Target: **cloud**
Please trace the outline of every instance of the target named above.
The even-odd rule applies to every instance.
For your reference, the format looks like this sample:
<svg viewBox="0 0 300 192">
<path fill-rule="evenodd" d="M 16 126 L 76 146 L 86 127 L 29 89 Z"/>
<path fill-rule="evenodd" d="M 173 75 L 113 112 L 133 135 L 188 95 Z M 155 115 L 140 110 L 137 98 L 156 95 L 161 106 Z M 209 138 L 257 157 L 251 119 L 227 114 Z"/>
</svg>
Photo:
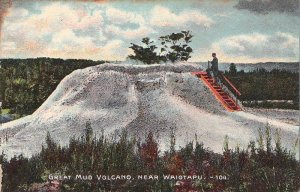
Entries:
<svg viewBox="0 0 300 192">
<path fill-rule="evenodd" d="M 74 49 L 78 51 L 80 51 L 83 49 L 94 46 L 93 39 L 90 37 L 86 37 L 76 36 L 74 32 L 72 30 L 68 29 L 64 29 L 54 34 L 51 42 L 50 47 L 56 47 L 57 50 L 64 51 L 67 49 Z"/>
<path fill-rule="evenodd" d="M 124 42 L 120 40 L 115 40 L 109 41 L 101 45 L 97 45 L 90 40 L 92 39 L 79 39 L 70 34 L 72 37 L 65 40 L 55 49 L 52 45 L 44 51 L 44 55 L 49 55 L 52 57 L 56 57 L 68 59 L 69 58 L 81 59 L 108 60 L 120 60 L 125 59 L 124 56 L 128 51 L 127 48 L 122 48 Z M 68 34 L 68 31 L 67 33 L 58 35 L 57 40 L 60 41 L 64 36 Z"/>
<path fill-rule="evenodd" d="M 6 15 L 5 20 L 2 26 L 2 44 L 0 44 L 0 57 L 38 57 L 43 56 L 69 58 L 104 59 L 120 60 L 125 58 L 132 49 L 128 49 L 130 42 L 137 42 L 143 37 L 155 38 L 158 34 L 166 34 L 181 29 L 187 28 L 195 31 L 199 30 L 203 36 L 193 41 L 195 53 L 192 59 L 210 59 L 211 52 L 217 52 L 222 61 L 239 58 L 251 60 L 297 60 L 299 46 L 297 37 L 288 33 L 277 33 L 270 35 L 257 33 L 227 37 L 213 43 L 211 47 L 207 46 L 210 40 L 220 38 L 229 33 L 226 32 L 217 34 L 217 37 L 210 38 L 210 34 L 215 36 L 212 17 L 234 17 L 231 12 L 215 12 L 212 16 L 208 16 L 199 10 L 191 8 L 187 9 L 172 5 L 168 8 L 163 6 L 150 4 L 149 9 L 144 12 L 133 11 L 127 7 L 119 8 L 112 7 L 112 4 L 106 5 L 101 5 L 93 3 L 78 3 L 74 4 L 70 1 L 64 2 L 55 1 L 44 3 L 39 6 L 34 8 L 30 6 L 6 6 L 6 10 L 0 7 L 0 10 L 5 10 Z M 200 46 L 204 46 L 209 47 L 205 50 L 198 50 Z M 206 31 L 201 31 L 202 28 L 211 28 Z M 5 1 L 9 0 L 0 0 L 0 3 Z M 207 54 L 202 57 L 203 53 Z M 233 4 L 233 0 L 229 0 Z"/>
<path fill-rule="evenodd" d="M 77 36 L 72 30 L 66 29 L 59 32 L 54 35 L 51 42 L 47 47 L 44 54 L 47 55 L 63 58 L 91 59 L 98 60 L 98 59 L 109 60 L 113 59 L 114 52 L 121 46 L 123 42 L 119 40 L 115 40 L 106 42 L 102 42 L 101 44 L 96 44 L 93 39 L 93 37 L 87 36 Z M 117 54 L 114 58 L 120 59 Z"/>
<path fill-rule="evenodd" d="M 1 41 L 2 37 L 1 39 L 2 33 L 2 27 L 5 17 L 8 13 L 8 9 L 12 6 L 12 0 L 0 0 L 0 44 L 1 45 Z M 1 46 L 0 46 L 0 52 L 1 50 Z"/>
<path fill-rule="evenodd" d="M 12 10 L 7 16 L 3 28 L 3 38 L 4 42 L 1 45 L 2 50 L 0 55 L 3 57 L 50 57 L 91 59 L 118 60 L 124 59 L 130 50 L 121 39 L 115 39 L 118 37 L 135 38 L 139 36 L 143 36 L 148 34 L 150 29 L 141 24 L 145 23 L 143 18 L 139 15 L 115 9 L 109 8 L 106 13 L 110 16 L 105 19 L 109 19 L 112 24 L 106 26 L 109 28 L 105 31 L 103 12 L 98 9 L 88 10 L 83 6 L 76 6 L 76 9 L 71 6 L 71 4 L 55 2 L 40 8 L 39 13 L 32 13 L 25 9 L 21 8 L 12 8 Z M 136 29 L 121 29 L 120 15 L 124 19 L 129 19 L 134 23 L 142 25 Z M 106 31 L 116 34 L 109 41 L 105 35 Z M 18 17 L 18 14 L 22 14 L 22 17 Z"/>
<path fill-rule="evenodd" d="M 151 27 L 147 26 L 145 20 L 143 16 L 139 14 L 118 9 L 110 7 L 109 6 L 106 10 L 106 15 L 108 22 L 108 23 L 105 29 L 105 32 L 112 35 L 125 38 L 126 39 L 134 39 L 144 37 L 153 32 L 154 31 Z M 137 27 L 129 27 L 131 23 L 137 25 Z M 127 25 L 127 27 L 124 26 Z"/>
<path fill-rule="evenodd" d="M 14 42 L 5 42 L 3 43 L 2 44 L 2 51 L 12 51 L 16 49 L 16 43 Z"/>
<path fill-rule="evenodd" d="M 221 41 L 213 44 L 213 46 L 222 50 L 226 54 L 234 56 L 248 56 L 253 58 L 266 57 L 284 57 L 288 58 L 289 57 L 296 58 L 298 54 L 299 46 L 299 39 L 291 35 L 291 34 L 279 32 L 273 35 L 265 35 L 257 33 L 252 34 L 248 35 L 242 35 L 234 36 L 222 39 Z"/>
<path fill-rule="evenodd" d="M 112 7 L 108 7 L 106 10 L 106 16 L 111 23 L 116 24 L 132 23 L 140 25 L 144 25 L 145 24 L 145 20 L 143 16 L 139 14 L 130 12 L 127 12 L 123 10 L 117 9 Z"/>
<path fill-rule="evenodd" d="M 42 14 L 38 15 L 33 15 L 27 22 L 33 26 L 36 26 L 40 29 L 38 30 L 56 31 L 62 28 L 66 28 L 78 30 L 84 30 L 91 27 L 101 26 L 103 23 L 103 19 L 101 11 L 95 11 L 91 14 L 87 14 L 87 10 L 80 8 L 76 10 L 71 8 L 69 5 L 60 3 L 54 3 L 42 8 L 41 11 Z"/>
<path fill-rule="evenodd" d="M 71 4 L 59 3 L 52 3 L 43 7 L 39 13 L 29 13 L 28 10 L 20 8 L 12 8 L 12 11 L 7 15 L 4 23 L 2 32 L 3 36 L 1 45 L 2 49 L 1 56 L 8 57 L 8 56 L 21 57 L 53 56 L 60 55 L 66 57 L 67 53 L 77 58 L 80 54 L 77 54 L 81 51 L 85 53 L 87 49 L 93 53 L 97 46 L 96 42 L 107 40 L 103 33 L 103 21 L 102 12 L 98 10 L 92 12 L 81 7 L 72 8 Z M 62 52 L 67 51 L 61 55 L 57 52 Z"/>
<path fill-rule="evenodd" d="M 7 16 L 4 24 L 5 26 L 4 33 L 12 33 L 17 32 L 22 34 L 25 33 L 30 34 L 30 36 L 34 36 L 35 38 L 40 34 L 44 35 L 57 32 L 66 29 L 87 31 L 91 29 L 99 29 L 103 24 L 103 18 L 100 11 L 95 11 L 91 14 L 87 14 L 87 10 L 81 9 L 75 10 L 66 4 L 60 3 L 53 3 L 49 5 L 41 8 L 40 14 L 29 14 L 26 9 L 15 9 Z M 22 13 L 21 18 L 19 13 Z"/>
<path fill-rule="evenodd" d="M 204 61 L 210 59 L 211 52 L 216 52 L 221 62 L 247 62 L 251 63 L 256 62 L 279 61 L 285 61 L 283 62 L 292 61 L 298 61 L 299 45 L 299 39 L 296 37 L 288 33 L 277 32 L 273 35 L 267 35 L 258 33 L 242 35 L 233 36 L 224 38 L 217 42 L 213 43 L 209 49 L 203 50 L 196 50 L 195 53 L 196 57 L 192 59 L 196 61 L 200 60 Z"/>
<path fill-rule="evenodd" d="M 196 25 L 205 27 L 209 27 L 214 23 L 212 19 L 207 16 L 203 14 L 199 13 L 199 11 L 192 10 L 186 11 L 182 11 L 181 13 L 177 14 L 176 14 L 172 12 L 167 8 L 160 6 L 155 6 L 153 10 L 152 9 L 151 17 L 150 21 L 151 25 L 159 27 L 180 27 L 190 25 Z"/>
<path fill-rule="evenodd" d="M 266 13 L 276 11 L 274 12 L 299 13 L 299 0 L 240 0 L 236 5 L 235 7 L 239 9 L 245 9 L 258 13 Z"/>
<path fill-rule="evenodd" d="M 147 36 L 150 33 L 154 31 L 150 28 L 145 26 L 140 26 L 139 28 L 133 29 L 125 29 L 115 25 L 108 25 L 106 29 L 106 33 L 110 33 L 116 36 L 120 36 L 126 39 L 135 39 Z"/>
<path fill-rule="evenodd" d="M 101 58 L 105 58 L 107 60 L 124 60 L 126 56 L 129 52 L 129 49 L 123 47 L 124 42 L 120 40 L 116 39 L 108 42 L 102 47 L 101 47 L 99 51 Z"/>
</svg>

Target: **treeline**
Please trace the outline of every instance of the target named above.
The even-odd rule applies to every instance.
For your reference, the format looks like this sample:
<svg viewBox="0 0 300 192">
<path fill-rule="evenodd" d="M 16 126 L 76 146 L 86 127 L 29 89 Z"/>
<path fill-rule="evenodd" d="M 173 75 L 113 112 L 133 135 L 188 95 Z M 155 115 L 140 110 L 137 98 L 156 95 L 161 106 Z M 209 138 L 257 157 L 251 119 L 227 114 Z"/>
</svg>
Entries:
<svg viewBox="0 0 300 192">
<path fill-rule="evenodd" d="M 242 70 L 243 71 L 236 71 L 236 68 L 231 64 L 230 70 L 225 72 L 225 76 L 228 77 L 242 94 L 239 98 L 243 102 L 244 106 L 254 107 L 271 108 L 280 108 L 295 109 L 299 109 L 299 73 L 276 69 L 269 71 L 262 68 L 257 69 L 246 73 Z M 287 102 L 270 102 L 266 100 L 291 100 L 291 103 Z"/>
<path fill-rule="evenodd" d="M 62 147 L 55 143 L 48 133 L 45 145 L 40 153 L 30 158 L 26 158 L 22 156 L 15 157 L 8 161 L 4 155 L 0 156 L 3 172 L 3 192 L 24 191 L 49 191 L 53 184 L 49 180 L 49 175 L 72 176 L 71 179 L 56 181 L 56 189 L 63 191 L 178 191 L 237 191 L 241 192 L 246 191 L 271 192 L 278 191 L 296 191 L 300 186 L 300 163 L 295 158 L 295 154 L 281 147 L 280 137 L 278 133 L 271 134 L 268 125 L 264 130 L 260 130 L 257 142 L 250 142 L 247 149 L 236 148 L 231 150 L 228 146 L 229 138 L 225 137 L 223 154 L 216 154 L 206 148 L 199 142 L 190 142 L 183 148 L 175 151 L 175 137 L 171 135 L 171 148 L 164 152 L 160 152 L 156 141 L 150 132 L 145 142 L 128 136 L 125 130 L 118 137 L 109 139 L 102 134 L 96 138 L 89 123 L 87 123 L 85 134 L 80 138 L 71 138 L 67 147 Z M 129 175 L 135 180 L 97 180 L 96 175 L 110 176 L 115 175 Z M 163 175 L 199 175 L 203 178 L 181 180 L 177 179 L 163 179 Z M 159 180 L 138 180 L 136 175 L 159 175 Z M 81 175 L 92 175 L 93 178 L 85 180 L 73 180 L 76 174 Z M 274 148 L 270 143 L 275 143 Z"/>
<path fill-rule="evenodd" d="M 2 107 L 10 109 L 11 113 L 16 113 L 22 115 L 28 115 L 35 111 L 46 99 L 54 90 L 59 83 L 63 78 L 74 70 L 104 63 L 104 61 L 100 61 L 96 62 L 91 60 L 78 60 L 72 59 L 68 60 L 47 58 L 38 58 L 34 59 L 0 59 L 0 99 L 3 103 Z"/>
</svg>

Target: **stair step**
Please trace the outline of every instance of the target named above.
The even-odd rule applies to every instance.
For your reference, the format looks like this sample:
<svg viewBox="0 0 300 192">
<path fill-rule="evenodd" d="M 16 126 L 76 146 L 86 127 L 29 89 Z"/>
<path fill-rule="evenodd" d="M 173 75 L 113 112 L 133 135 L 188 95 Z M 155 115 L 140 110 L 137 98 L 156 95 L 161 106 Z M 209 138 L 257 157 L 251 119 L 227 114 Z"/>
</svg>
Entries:
<svg viewBox="0 0 300 192">
<path fill-rule="evenodd" d="M 211 90 L 219 99 L 228 110 L 241 110 L 241 109 L 238 105 L 223 89 L 218 83 L 216 83 L 214 78 L 207 73 L 205 72 L 204 72 L 195 73 L 195 75 L 201 79 L 208 85 Z"/>
</svg>

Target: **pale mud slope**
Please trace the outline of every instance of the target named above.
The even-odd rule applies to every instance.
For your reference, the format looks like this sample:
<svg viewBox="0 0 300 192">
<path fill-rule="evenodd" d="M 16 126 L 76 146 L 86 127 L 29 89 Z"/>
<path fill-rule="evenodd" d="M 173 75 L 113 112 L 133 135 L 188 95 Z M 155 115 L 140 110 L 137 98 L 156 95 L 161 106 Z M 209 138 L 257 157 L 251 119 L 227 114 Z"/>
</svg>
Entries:
<svg viewBox="0 0 300 192">
<path fill-rule="evenodd" d="M 259 116 L 254 113 L 244 112 L 237 112 L 231 113 L 225 111 L 201 80 L 191 74 L 192 71 L 199 71 L 198 65 L 188 64 L 142 66 L 105 64 L 76 71 L 64 78 L 57 88 L 39 109 L 33 115 L 1 125 L 0 135 L 9 134 L 9 141 L 0 147 L 9 156 L 23 153 L 26 157 L 39 152 L 48 131 L 57 142 L 66 146 L 70 137 L 82 135 L 87 121 L 91 122 L 94 132 L 99 133 L 103 127 L 105 134 L 114 134 L 119 132 L 122 128 L 126 128 L 130 134 L 143 137 L 151 131 L 157 136 L 162 150 L 169 147 L 169 137 L 171 130 L 175 130 L 177 146 L 181 146 L 194 139 L 196 133 L 199 141 L 203 141 L 205 146 L 217 152 L 221 152 L 225 135 L 229 136 L 231 145 L 246 147 L 249 141 L 257 137 L 257 128 L 265 126 L 268 121 L 273 131 L 277 128 L 281 129 L 283 146 L 291 147 L 297 136 L 298 129 L 296 125 L 285 123 L 275 119 Z"/>
</svg>

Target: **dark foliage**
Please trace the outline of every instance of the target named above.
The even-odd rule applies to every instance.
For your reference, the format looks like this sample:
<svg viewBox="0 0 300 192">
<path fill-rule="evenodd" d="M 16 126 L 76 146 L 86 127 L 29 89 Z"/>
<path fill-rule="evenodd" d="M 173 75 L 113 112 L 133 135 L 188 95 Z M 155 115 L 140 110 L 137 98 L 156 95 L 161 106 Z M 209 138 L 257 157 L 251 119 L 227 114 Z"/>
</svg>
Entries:
<svg viewBox="0 0 300 192">
<path fill-rule="evenodd" d="M 191 58 L 190 54 L 191 54 L 193 50 L 189 45 L 193 36 L 190 31 L 182 31 L 178 33 L 173 33 L 169 35 L 163 36 L 159 38 L 161 44 L 160 47 L 160 51 L 157 52 L 158 46 L 154 45 L 154 41 L 152 41 L 147 37 L 142 39 L 142 45 L 138 45 L 131 43 L 130 48 L 134 51 L 134 55 L 129 55 L 128 58 L 134 60 L 140 61 L 146 64 L 150 64 L 166 62 L 170 61 L 171 62 L 182 61 L 186 61 Z"/>
<path fill-rule="evenodd" d="M 190 58 L 191 58 L 190 54 L 191 54 L 193 50 L 192 49 L 189 45 L 193 36 L 190 31 L 182 31 L 179 33 L 172 33 L 171 35 L 163 36 L 160 37 L 161 45 L 162 45 L 161 52 L 160 56 L 161 54 L 162 59 L 164 58 L 166 59 L 162 61 L 169 61 L 173 62 L 180 61 L 186 61 Z"/>
<path fill-rule="evenodd" d="M 135 55 L 130 55 L 127 57 L 133 60 L 137 60 L 147 64 L 159 63 L 159 58 L 156 52 L 155 53 L 155 49 L 157 49 L 157 46 L 153 44 L 153 41 L 150 41 L 150 39 L 146 37 L 147 38 L 143 38 L 142 41 L 143 45 L 142 46 L 131 43 L 133 45 L 128 48 L 134 49 L 133 50 Z"/>
<path fill-rule="evenodd" d="M 243 102 L 244 106 L 254 107 L 269 108 L 278 108 L 295 109 L 299 109 L 299 73 L 276 69 L 271 70 L 273 71 L 268 71 L 262 68 L 257 69 L 253 71 L 245 73 L 244 71 L 240 71 L 236 72 L 235 65 L 231 64 L 229 72 L 225 71 L 225 76 L 228 77 L 242 94 L 239 99 Z M 283 100 L 283 102 L 272 102 L 267 100 Z M 291 100 L 293 102 L 288 104 L 287 100 Z"/>
<path fill-rule="evenodd" d="M 0 66 L 0 99 L 3 103 L 3 108 L 7 108 L 11 109 L 11 113 L 15 113 L 23 115 L 31 114 L 33 112 L 41 105 L 54 90 L 59 83 L 63 78 L 74 70 L 104 63 L 104 61 L 97 62 L 89 60 L 67 60 L 47 58 L 38 58 L 34 59 L 1 59 Z"/>
<path fill-rule="evenodd" d="M 236 75 L 237 71 L 236 65 L 233 63 L 231 63 L 229 67 L 229 74 L 234 75 Z"/>
<path fill-rule="evenodd" d="M 71 175 L 72 179 L 58 180 L 59 188 L 63 191 L 181 191 L 256 191 L 260 192 L 289 191 L 296 191 L 300 186 L 300 163 L 295 158 L 295 154 L 281 147 L 281 143 L 279 133 L 271 134 L 269 126 L 259 130 L 259 136 L 256 142 L 250 142 L 249 147 L 245 149 L 236 148 L 230 150 L 228 146 L 229 139 L 225 137 L 223 154 L 216 154 L 203 147 L 204 144 L 191 142 L 179 150 L 170 149 L 159 155 L 158 146 L 152 134 L 142 143 L 131 137 L 124 131 L 116 138 L 108 139 L 102 135 L 91 138 L 92 131 L 91 126 L 88 122 L 87 127 L 83 136 L 79 138 L 71 138 L 68 147 L 59 147 L 48 134 L 46 138 L 46 145 L 39 154 L 28 159 L 22 156 L 14 157 L 8 162 L 3 154 L 0 159 L 4 171 L 3 186 L 4 192 L 41 190 L 50 186 L 49 175 Z M 96 175 L 108 176 L 117 175 L 128 175 L 136 179 L 124 180 L 98 180 Z M 188 179 L 184 180 L 176 179 L 162 179 L 168 175 L 198 175 L 204 177 L 200 179 Z M 159 179 L 137 179 L 139 175 L 158 175 Z M 76 175 L 82 175 L 80 179 L 75 179 Z M 92 179 L 88 179 L 88 175 L 92 175 Z M 272 142 L 276 143 L 273 148 Z"/>
</svg>

